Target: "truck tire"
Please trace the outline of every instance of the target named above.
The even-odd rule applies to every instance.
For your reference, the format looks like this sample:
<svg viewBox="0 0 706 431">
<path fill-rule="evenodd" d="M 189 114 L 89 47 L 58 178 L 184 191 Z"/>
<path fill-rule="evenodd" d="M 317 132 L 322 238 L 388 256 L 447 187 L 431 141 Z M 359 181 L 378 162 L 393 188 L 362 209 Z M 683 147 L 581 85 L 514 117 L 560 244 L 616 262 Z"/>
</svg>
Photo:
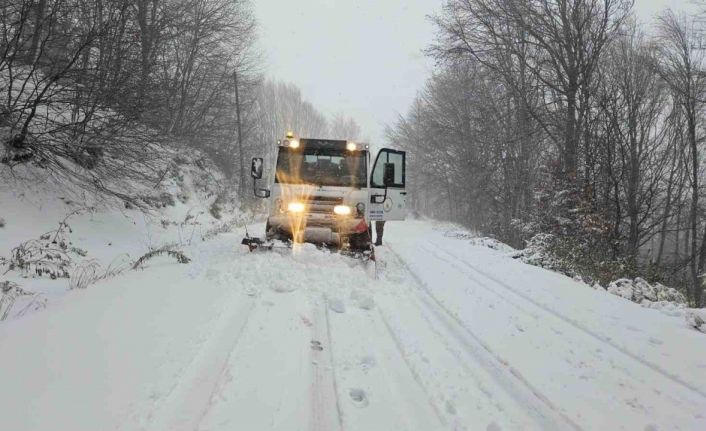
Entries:
<svg viewBox="0 0 706 431">
<path fill-rule="evenodd" d="M 363 251 L 370 250 L 371 246 L 370 238 L 369 233 L 365 232 L 363 233 L 356 233 L 350 235 L 348 240 L 350 249 L 356 251 Z"/>
</svg>

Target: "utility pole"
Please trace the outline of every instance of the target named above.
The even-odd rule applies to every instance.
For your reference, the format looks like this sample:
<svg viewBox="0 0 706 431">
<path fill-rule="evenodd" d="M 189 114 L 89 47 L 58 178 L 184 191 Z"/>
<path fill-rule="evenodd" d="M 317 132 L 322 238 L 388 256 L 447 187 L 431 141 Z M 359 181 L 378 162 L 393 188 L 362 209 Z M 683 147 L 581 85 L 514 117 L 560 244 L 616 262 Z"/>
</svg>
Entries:
<svg viewBox="0 0 706 431">
<path fill-rule="evenodd" d="M 236 112 L 237 139 L 238 143 L 239 163 L 239 182 L 238 186 L 239 196 L 241 199 L 244 195 L 245 171 L 242 139 L 241 116 L 239 94 L 237 70 L 233 72 L 235 92 Z"/>
</svg>

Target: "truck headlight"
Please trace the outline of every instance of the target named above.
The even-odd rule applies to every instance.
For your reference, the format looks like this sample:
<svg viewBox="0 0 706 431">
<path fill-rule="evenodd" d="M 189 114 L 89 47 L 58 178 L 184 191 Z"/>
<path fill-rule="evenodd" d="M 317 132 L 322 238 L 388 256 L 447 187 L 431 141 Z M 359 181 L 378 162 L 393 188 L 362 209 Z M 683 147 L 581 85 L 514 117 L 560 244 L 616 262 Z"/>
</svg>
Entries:
<svg viewBox="0 0 706 431">
<path fill-rule="evenodd" d="M 288 212 L 295 213 L 299 213 L 304 212 L 305 208 L 305 206 L 303 203 L 294 201 L 295 202 L 290 202 L 287 207 Z"/>
<path fill-rule="evenodd" d="M 336 205 L 334 208 L 334 213 L 338 215 L 344 215 L 342 216 L 350 215 L 352 211 L 351 212 L 351 207 L 350 207 L 346 205 Z"/>
</svg>

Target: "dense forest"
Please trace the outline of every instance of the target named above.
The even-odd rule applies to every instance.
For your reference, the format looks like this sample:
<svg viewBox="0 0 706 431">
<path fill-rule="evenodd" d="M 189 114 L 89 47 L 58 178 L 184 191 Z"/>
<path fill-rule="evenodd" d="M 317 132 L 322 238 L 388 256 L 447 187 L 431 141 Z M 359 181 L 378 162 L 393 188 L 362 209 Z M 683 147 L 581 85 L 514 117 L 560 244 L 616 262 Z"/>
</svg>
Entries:
<svg viewBox="0 0 706 431">
<path fill-rule="evenodd" d="M 706 198 L 704 166 L 706 81 L 703 43 L 704 15 L 688 16 L 665 10 L 649 27 L 636 21 L 631 0 L 449 0 L 433 19 L 438 37 L 426 52 L 436 60 L 437 69 L 406 114 L 386 130 L 390 141 L 409 149 L 412 166 L 409 170 L 415 191 L 417 211 L 461 223 L 518 247 L 535 246 L 547 253 L 556 269 L 604 285 L 615 278 L 640 276 L 683 288 L 691 304 L 703 305 L 703 275 L 706 268 Z"/>
</svg>

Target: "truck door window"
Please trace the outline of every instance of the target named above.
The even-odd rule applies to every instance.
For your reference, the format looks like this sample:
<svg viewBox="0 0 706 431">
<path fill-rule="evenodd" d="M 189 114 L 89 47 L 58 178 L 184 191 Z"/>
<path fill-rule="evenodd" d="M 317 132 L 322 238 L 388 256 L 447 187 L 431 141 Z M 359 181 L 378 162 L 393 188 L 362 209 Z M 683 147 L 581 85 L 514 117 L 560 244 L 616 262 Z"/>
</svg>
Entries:
<svg viewBox="0 0 706 431">
<path fill-rule="evenodd" d="M 392 163 L 395 167 L 395 172 L 394 185 L 391 187 L 404 188 L 405 186 L 405 154 L 402 152 L 398 152 L 387 150 L 381 150 L 376 161 L 371 178 L 371 186 L 380 188 L 384 187 L 383 179 L 384 169 L 384 165 L 387 163 Z"/>
</svg>

